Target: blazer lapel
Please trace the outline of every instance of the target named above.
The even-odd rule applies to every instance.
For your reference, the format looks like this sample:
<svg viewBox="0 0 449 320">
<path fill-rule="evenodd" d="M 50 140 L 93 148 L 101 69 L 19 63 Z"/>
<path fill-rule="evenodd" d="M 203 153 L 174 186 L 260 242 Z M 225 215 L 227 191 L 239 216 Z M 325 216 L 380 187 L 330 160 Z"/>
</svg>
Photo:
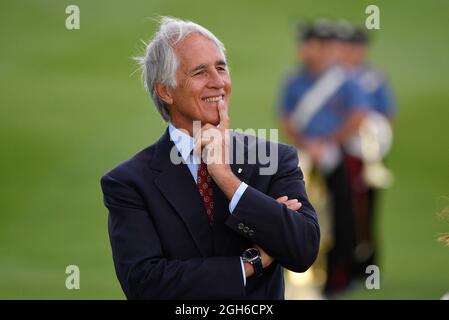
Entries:
<svg viewBox="0 0 449 320">
<path fill-rule="evenodd" d="M 192 237 L 202 256 L 212 256 L 213 248 L 212 230 L 208 222 L 207 215 L 200 196 L 195 182 L 189 170 L 185 164 L 174 164 L 170 159 L 170 153 L 174 144 L 171 140 L 167 129 L 159 141 L 158 145 L 152 166 L 162 171 L 160 175 L 155 179 L 155 183 L 163 195 L 172 206 L 184 222 Z"/>
</svg>

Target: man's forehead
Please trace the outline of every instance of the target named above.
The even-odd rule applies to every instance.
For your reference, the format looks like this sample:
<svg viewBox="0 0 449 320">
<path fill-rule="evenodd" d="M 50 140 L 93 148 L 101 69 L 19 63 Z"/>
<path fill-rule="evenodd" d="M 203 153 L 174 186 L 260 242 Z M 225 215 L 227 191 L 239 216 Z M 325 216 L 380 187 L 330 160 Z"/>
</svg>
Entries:
<svg viewBox="0 0 449 320">
<path fill-rule="evenodd" d="M 185 38 L 182 42 L 177 45 L 176 50 L 178 56 L 180 60 L 181 65 L 189 67 L 200 65 L 202 64 L 207 65 L 221 63 L 225 61 L 225 59 L 222 53 L 217 46 L 213 41 L 201 35 L 196 33 L 192 33 Z"/>
</svg>

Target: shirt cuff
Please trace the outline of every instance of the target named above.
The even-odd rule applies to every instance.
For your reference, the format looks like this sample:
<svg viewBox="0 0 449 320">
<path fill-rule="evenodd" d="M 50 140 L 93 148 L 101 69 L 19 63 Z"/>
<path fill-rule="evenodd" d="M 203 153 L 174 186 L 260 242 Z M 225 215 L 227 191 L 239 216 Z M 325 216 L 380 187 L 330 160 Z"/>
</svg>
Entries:
<svg viewBox="0 0 449 320">
<path fill-rule="evenodd" d="M 231 214 L 232 214 L 239 201 L 242 196 L 244 192 L 247 188 L 248 186 L 245 182 L 241 182 L 241 183 L 235 192 L 229 204 L 229 210 Z"/>
<path fill-rule="evenodd" d="M 243 279 L 244 287 L 246 287 L 246 275 L 244 265 L 243 259 L 240 256 L 240 260 L 242 269 Z"/>
</svg>

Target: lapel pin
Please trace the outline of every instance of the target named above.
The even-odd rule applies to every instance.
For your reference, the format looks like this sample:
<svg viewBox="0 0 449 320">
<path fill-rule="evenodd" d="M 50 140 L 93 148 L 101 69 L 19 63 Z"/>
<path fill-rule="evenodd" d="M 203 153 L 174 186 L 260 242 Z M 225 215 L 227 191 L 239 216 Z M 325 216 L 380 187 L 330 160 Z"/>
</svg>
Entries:
<svg viewBox="0 0 449 320">
<path fill-rule="evenodd" d="M 241 173 L 242 172 L 242 168 L 238 168 L 238 173 Z"/>
</svg>

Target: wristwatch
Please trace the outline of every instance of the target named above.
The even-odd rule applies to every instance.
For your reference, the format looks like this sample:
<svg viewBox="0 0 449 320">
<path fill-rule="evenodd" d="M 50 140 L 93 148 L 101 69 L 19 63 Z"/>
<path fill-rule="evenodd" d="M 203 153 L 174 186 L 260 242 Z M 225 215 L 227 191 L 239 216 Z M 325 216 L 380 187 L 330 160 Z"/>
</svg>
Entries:
<svg viewBox="0 0 449 320">
<path fill-rule="evenodd" d="M 243 262 L 247 262 L 251 264 L 254 270 L 254 276 L 258 277 L 262 275 L 263 273 L 263 267 L 261 258 L 259 250 L 255 248 L 249 248 L 243 252 L 242 257 Z"/>
</svg>

